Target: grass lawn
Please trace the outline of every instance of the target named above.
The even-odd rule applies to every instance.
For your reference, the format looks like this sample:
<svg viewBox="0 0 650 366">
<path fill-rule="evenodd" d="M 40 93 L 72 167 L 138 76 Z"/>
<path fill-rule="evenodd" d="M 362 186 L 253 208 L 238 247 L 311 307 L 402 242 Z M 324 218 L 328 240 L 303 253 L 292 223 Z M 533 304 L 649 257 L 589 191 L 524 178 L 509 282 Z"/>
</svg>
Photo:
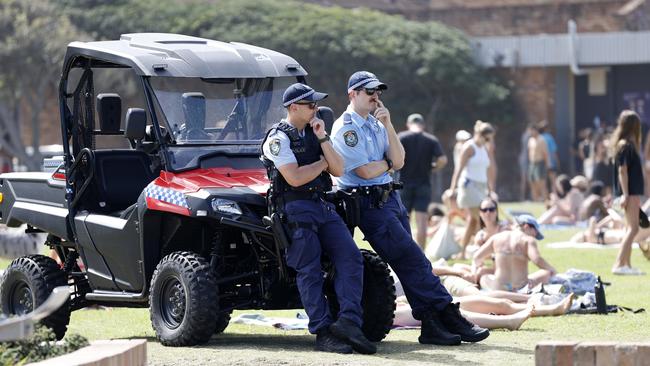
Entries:
<svg viewBox="0 0 650 366">
<path fill-rule="evenodd" d="M 147 309 L 122 309 L 116 308 L 107 310 L 84 310 L 73 313 L 68 333 L 78 333 L 92 339 L 127 338 L 148 338 L 149 363 L 153 365 L 248 364 L 314 365 L 327 364 L 336 365 L 347 364 L 378 365 L 449 364 L 453 365 L 506 364 L 534 364 L 534 345 L 541 340 L 587 340 L 650 341 L 650 333 L 646 327 L 650 325 L 650 316 L 646 313 L 639 314 L 623 313 L 604 315 L 573 315 L 529 319 L 518 331 L 494 330 L 487 340 L 479 344 L 464 344 L 459 347 L 422 346 L 417 341 L 419 330 L 406 330 L 392 331 L 386 339 L 379 344 L 379 352 L 373 356 L 351 355 L 332 355 L 312 351 L 314 338 L 305 331 L 281 331 L 270 328 L 233 324 L 228 327 L 224 334 L 216 336 L 207 344 L 189 348 L 176 348 L 162 347 L 156 340 L 150 324 Z M 650 306 L 650 283 L 648 276 L 634 277 L 611 276 L 610 269 L 617 251 L 613 249 L 549 249 L 543 244 L 558 241 L 565 241 L 578 230 L 568 230 L 548 230 L 540 248 L 544 257 L 560 271 L 575 268 L 593 271 L 612 284 L 606 291 L 608 303 L 637 308 Z M 529 204 L 504 204 L 506 209 L 526 210 L 538 216 L 543 208 L 539 205 Z M 650 263 L 635 249 L 632 263 L 650 274 Z M 268 316 L 294 316 L 296 311 L 285 311 L 263 312 Z M 358 233 L 355 238 L 361 246 L 367 247 Z M 0 261 L 5 268 L 8 262 Z"/>
</svg>

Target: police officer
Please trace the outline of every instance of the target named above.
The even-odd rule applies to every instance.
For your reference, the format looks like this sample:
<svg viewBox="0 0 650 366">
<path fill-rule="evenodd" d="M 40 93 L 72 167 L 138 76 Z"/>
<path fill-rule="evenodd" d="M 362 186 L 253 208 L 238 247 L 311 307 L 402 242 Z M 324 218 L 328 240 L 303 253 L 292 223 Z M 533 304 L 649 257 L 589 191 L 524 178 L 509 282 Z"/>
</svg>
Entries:
<svg viewBox="0 0 650 366">
<path fill-rule="evenodd" d="M 350 190 L 356 189 L 360 194 L 360 228 L 366 239 L 378 254 L 388 263 L 399 278 L 413 310 L 413 317 L 422 321 L 420 344 L 459 345 L 461 341 L 472 342 L 481 341 L 489 335 L 489 331 L 472 324 L 461 315 L 457 304 L 452 303 L 452 298 L 441 284 L 439 278 L 433 274 L 431 265 L 417 244 L 412 238 L 408 215 L 396 191 L 389 172 L 403 167 L 405 153 L 391 122 L 390 113 L 379 98 L 387 86 L 372 73 L 360 70 L 351 75 L 348 84 L 349 107 L 335 122 L 332 131 L 334 148 L 345 160 L 345 172 L 337 181 L 339 188 Z"/>
<path fill-rule="evenodd" d="M 315 349 L 328 352 L 351 353 L 353 349 L 359 353 L 370 354 L 377 352 L 375 345 L 366 339 L 361 330 L 362 320 L 361 298 L 363 285 L 363 259 L 349 231 L 332 204 L 324 201 L 324 194 L 332 188 L 330 175 L 341 175 L 343 171 L 343 160 L 334 150 L 322 120 L 315 118 L 318 101 L 326 98 L 327 94 L 317 92 L 307 85 L 296 83 L 287 88 L 283 96 L 283 104 L 287 111 L 287 117 L 270 129 L 262 146 L 263 154 L 262 159 L 265 163 L 271 184 L 270 200 L 274 210 L 285 216 L 291 243 L 286 254 L 287 264 L 297 271 L 297 283 L 303 305 L 309 317 L 309 331 L 317 336 Z M 336 272 L 334 285 L 340 306 L 340 314 L 331 314 L 323 290 L 323 281 L 321 262 L 321 253 L 326 253 L 332 262 Z M 339 316 L 334 323 L 332 315 Z"/>
</svg>

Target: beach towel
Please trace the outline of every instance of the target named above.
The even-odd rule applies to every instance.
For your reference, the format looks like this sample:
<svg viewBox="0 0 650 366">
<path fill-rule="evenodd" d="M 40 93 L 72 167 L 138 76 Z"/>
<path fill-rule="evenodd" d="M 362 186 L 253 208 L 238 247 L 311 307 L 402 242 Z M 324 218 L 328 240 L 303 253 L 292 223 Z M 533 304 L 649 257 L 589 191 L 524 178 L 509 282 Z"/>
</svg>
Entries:
<svg viewBox="0 0 650 366">
<path fill-rule="evenodd" d="M 248 313 L 242 314 L 232 319 L 231 323 L 254 325 L 271 327 L 286 330 L 304 330 L 308 329 L 308 324 L 309 320 L 306 314 L 302 312 L 298 312 L 295 318 L 275 317 L 265 317 L 264 315 L 257 313 Z"/>
</svg>

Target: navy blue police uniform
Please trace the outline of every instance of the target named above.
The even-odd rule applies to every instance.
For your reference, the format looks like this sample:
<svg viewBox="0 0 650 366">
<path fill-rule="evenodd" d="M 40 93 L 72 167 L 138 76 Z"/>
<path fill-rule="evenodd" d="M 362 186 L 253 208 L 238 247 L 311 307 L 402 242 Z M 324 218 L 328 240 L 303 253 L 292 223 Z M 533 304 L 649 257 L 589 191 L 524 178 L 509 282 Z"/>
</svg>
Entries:
<svg viewBox="0 0 650 366">
<path fill-rule="evenodd" d="M 318 161 L 323 153 L 320 143 L 309 124 L 300 132 L 285 119 L 269 130 L 262 145 L 263 154 L 262 159 L 267 169 L 271 186 L 269 190 L 269 204 L 284 216 L 290 235 L 291 244 L 286 253 L 287 264 L 297 272 L 297 283 L 303 305 L 309 317 L 309 332 L 317 333 L 333 323 L 333 316 L 346 319 L 360 329 L 362 322 L 362 313 L 361 300 L 363 285 L 363 258 L 346 225 L 336 211 L 334 205 L 324 200 L 325 193 L 333 187 L 330 175 L 324 172 L 310 182 L 298 187 L 291 186 L 277 169 L 283 165 L 293 163 L 304 166 Z M 321 260 L 323 253 L 328 256 L 336 271 L 334 285 L 340 307 L 339 314 L 330 314 L 328 303 L 323 292 L 324 281 Z M 285 107 L 296 101 L 295 98 L 285 102 Z"/>
<path fill-rule="evenodd" d="M 391 176 L 386 172 L 374 178 L 364 179 L 356 174 L 355 169 L 371 162 L 384 160 L 389 147 L 387 131 L 383 124 L 370 114 L 365 118 L 356 113 L 351 106 L 335 121 L 332 130 L 333 146 L 345 161 L 345 172 L 341 177 L 336 178 L 338 187 L 345 190 L 355 190 L 359 191 L 360 221 L 358 226 L 371 246 L 391 267 L 400 280 L 415 318 L 421 320 L 448 309 L 452 301 L 452 297 L 441 283 L 439 277 L 433 274 L 431 264 L 412 237 L 408 214 L 396 190 L 396 186 Z M 360 87 L 371 88 L 387 88 L 373 74 L 366 72 L 358 72 L 352 75 L 348 84 L 348 93 Z M 460 338 L 449 337 L 449 344 L 460 343 Z"/>
</svg>

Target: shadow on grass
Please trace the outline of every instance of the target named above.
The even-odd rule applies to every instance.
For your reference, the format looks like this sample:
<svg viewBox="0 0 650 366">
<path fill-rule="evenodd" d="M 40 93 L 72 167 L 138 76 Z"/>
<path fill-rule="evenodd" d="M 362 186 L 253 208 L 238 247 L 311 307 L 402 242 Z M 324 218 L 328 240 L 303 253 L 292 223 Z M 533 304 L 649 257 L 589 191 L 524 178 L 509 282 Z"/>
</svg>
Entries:
<svg viewBox="0 0 650 366">
<path fill-rule="evenodd" d="M 473 354 L 495 351 L 529 356 L 534 352 L 530 350 L 512 346 L 476 343 L 472 344 L 466 343 L 457 347 L 452 347 L 429 345 L 422 345 L 417 342 L 398 341 L 384 341 L 378 344 L 378 354 L 367 356 L 355 354 L 354 356 L 342 355 L 340 357 L 361 357 L 379 360 L 390 360 L 420 362 L 449 365 L 477 365 L 482 364 L 469 359 L 473 357 L 457 357 Z M 299 354 L 303 352 L 308 353 L 314 352 L 315 336 L 309 335 L 257 334 L 231 334 L 225 333 L 213 337 L 208 343 L 191 347 L 191 349 L 228 351 L 251 352 L 251 348 L 256 352 L 291 352 L 294 356 L 300 358 Z M 157 342 L 154 337 L 148 337 L 146 341 Z"/>
</svg>

